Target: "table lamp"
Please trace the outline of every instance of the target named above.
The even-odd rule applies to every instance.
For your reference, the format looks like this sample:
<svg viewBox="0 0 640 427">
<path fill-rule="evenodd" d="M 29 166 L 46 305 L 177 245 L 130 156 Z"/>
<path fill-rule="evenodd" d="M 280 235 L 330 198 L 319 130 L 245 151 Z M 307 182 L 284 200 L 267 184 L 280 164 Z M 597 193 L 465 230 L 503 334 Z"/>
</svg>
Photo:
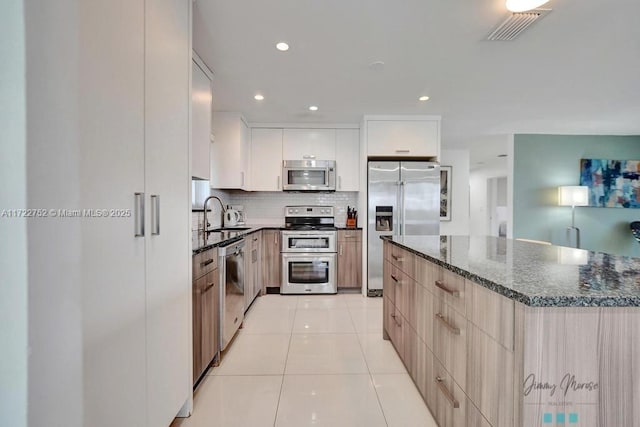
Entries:
<svg viewBox="0 0 640 427">
<path fill-rule="evenodd" d="M 572 233 L 575 233 L 576 238 L 575 240 L 576 244 L 575 247 L 580 249 L 580 230 L 575 225 L 575 206 L 589 206 L 589 192 L 587 186 L 560 186 L 558 189 L 558 204 L 561 206 L 572 206 L 572 223 L 570 227 L 567 227 L 567 236 L 569 240 Z"/>
</svg>

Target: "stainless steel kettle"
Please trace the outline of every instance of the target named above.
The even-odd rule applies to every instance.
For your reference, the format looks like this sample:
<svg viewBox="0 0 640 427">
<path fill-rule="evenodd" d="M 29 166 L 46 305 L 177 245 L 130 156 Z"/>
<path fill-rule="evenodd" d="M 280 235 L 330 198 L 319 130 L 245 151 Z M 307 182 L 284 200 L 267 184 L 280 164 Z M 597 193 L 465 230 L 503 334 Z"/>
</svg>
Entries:
<svg viewBox="0 0 640 427">
<path fill-rule="evenodd" d="M 226 227 L 230 227 L 237 226 L 241 218 L 241 217 L 240 213 L 236 210 L 231 208 L 227 208 L 224 214 L 224 226 Z"/>
</svg>

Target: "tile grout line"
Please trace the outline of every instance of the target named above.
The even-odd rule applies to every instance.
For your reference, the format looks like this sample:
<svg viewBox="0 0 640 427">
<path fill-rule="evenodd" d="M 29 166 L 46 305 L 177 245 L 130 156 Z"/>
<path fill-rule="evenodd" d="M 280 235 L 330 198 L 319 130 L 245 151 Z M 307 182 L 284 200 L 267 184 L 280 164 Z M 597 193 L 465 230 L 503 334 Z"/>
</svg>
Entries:
<svg viewBox="0 0 640 427">
<path fill-rule="evenodd" d="M 294 315 L 289 336 L 289 342 L 285 359 L 284 367 L 283 368 L 282 377 L 279 396 L 278 397 L 278 401 L 276 405 L 276 408 L 273 425 L 275 427 L 277 422 L 280 403 L 282 396 L 287 365 L 290 351 L 291 347 L 291 343 L 293 335 L 293 329 L 295 321 L 297 314 L 299 301 L 299 297 L 296 297 L 296 304 L 294 310 Z"/>
<path fill-rule="evenodd" d="M 370 369 L 360 335 L 356 330 L 356 335 L 362 354 L 372 386 L 374 390 L 376 397 L 377 401 L 384 419 L 385 423 L 388 427 L 389 425 L 383 406 L 380 400 L 380 397 L 377 391 L 373 377 Z M 355 323 L 352 316 L 351 311 L 349 311 L 349 315 L 352 321 L 355 330 Z"/>
</svg>

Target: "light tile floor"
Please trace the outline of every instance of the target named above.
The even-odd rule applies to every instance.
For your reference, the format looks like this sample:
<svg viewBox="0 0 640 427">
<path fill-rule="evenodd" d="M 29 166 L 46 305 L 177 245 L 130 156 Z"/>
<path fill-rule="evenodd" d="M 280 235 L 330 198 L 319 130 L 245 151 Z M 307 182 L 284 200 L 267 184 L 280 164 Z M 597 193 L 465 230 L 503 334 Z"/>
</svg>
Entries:
<svg viewBox="0 0 640 427">
<path fill-rule="evenodd" d="M 435 422 L 389 341 L 382 340 L 382 298 L 365 298 L 355 294 L 341 294 L 333 296 L 312 295 L 304 296 L 266 295 L 258 298 L 248 312 L 242 328 L 226 352 L 219 367 L 210 370 L 195 394 L 193 415 L 189 418 L 176 420 L 171 427 L 188 427 L 329 426 L 334 427 L 377 426 L 408 427 L 415 426 L 436 427 Z"/>
</svg>

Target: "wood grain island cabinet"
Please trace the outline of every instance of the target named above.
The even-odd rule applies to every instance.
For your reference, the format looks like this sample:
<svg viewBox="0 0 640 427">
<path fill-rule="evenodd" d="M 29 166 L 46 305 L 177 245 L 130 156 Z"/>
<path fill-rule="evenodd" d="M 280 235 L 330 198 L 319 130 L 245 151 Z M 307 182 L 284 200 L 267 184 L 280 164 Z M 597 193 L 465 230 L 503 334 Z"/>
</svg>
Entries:
<svg viewBox="0 0 640 427">
<path fill-rule="evenodd" d="M 640 426 L 640 292 L 636 284 L 640 260 L 590 252 L 588 264 L 563 264 L 560 252 L 572 249 L 486 237 L 416 237 L 384 239 L 383 336 L 391 341 L 428 406 L 440 426 L 543 426 L 547 425 Z"/>
<path fill-rule="evenodd" d="M 362 285 L 362 230 L 338 230 L 337 235 L 338 252 L 337 259 L 337 284 L 338 288 L 344 288 L 361 289 Z"/>
</svg>

